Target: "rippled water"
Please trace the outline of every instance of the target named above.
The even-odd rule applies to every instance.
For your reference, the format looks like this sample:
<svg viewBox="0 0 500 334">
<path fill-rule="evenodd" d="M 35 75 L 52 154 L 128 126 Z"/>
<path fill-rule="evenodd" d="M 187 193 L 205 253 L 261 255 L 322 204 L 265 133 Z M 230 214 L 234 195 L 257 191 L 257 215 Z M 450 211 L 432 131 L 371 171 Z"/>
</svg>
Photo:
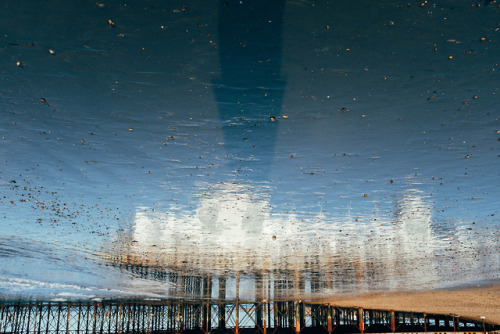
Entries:
<svg viewBox="0 0 500 334">
<path fill-rule="evenodd" d="M 49 3 L 3 1 L 0 13 L 0 161 L 0 297 L 7 298 L 67 299 L 110 298 L 323 298 L 347 293 L 445 288 L 500 278 L 500 236 L 499 211 L 500 185 L 499 35 L 497 2 L 395 2 L 295 1 L 159 2 L 154 1 Z"/>
</svg>

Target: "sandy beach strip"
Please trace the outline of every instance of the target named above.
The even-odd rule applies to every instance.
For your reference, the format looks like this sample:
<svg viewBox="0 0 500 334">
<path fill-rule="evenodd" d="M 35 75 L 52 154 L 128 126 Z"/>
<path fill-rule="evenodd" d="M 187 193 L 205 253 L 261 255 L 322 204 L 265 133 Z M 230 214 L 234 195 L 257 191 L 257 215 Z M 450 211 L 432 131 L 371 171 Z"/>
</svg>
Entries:
<svg viewBox="0 0 500 334">
<path fill-rule="evenodd" d="M 431 314 L 454 314 L 462 317 L 476 320 L 480 320 L 480 317 L 485 317 L 486 322 L 500 325 L 500 285 L 479 288 L 466 288 L 450 290 L 440 290 L 420 292 L 397 292 L 365 294 L 342 296 L 320 301 L 342 307 L 362 307 L 366 309 L 395 310 L 402 311 L 423 312 Z"/>
</svg>

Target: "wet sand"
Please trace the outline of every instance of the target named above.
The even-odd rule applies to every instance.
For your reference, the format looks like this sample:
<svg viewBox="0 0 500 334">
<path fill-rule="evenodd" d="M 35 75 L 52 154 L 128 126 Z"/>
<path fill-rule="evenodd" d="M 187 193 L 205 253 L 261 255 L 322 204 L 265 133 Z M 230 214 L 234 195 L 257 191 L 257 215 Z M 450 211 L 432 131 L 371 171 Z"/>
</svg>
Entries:
<svg viewBox="0 0 500 334">
<path fill-rule="evenodd" d="M 333 304 L 337 306 L 354 307 L 362 307 L 368 309 L 378 309 L 421 312 L 440 314 L 456 314 L 462 317 L 479 320 L 482 315 L 487 323 L 500 324 L 500 285 L 486 287 L 476 288 L 468 288 L 449 290 L 443 290 L 420 292 L 406 292 L 365 294 L 331 298 L 325 301 Z"/>
</svg>

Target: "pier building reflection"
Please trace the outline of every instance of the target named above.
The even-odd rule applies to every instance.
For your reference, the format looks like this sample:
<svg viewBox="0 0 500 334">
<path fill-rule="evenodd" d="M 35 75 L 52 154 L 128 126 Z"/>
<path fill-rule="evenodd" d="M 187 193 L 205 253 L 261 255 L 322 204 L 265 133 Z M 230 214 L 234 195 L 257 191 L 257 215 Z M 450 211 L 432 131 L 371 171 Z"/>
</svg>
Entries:
<svg viewBox="0 0 500 334">
<path fill-rule="evenodd" d="M 398 289 L 429 288 L 435 286 L 442 279 L 444 263 L 439 259 L 440 250 L 448 243 L 432 230 L 430 205 L 422 192 L 412 188 L 406 191 L 389 211 L 396 212 L 395 216 L 382 215 L 361 221 L 340 221 L 323 214 L 319 217 L 280 216 L 273 214 L 268 197 L 257 197 L 255 189 L 250 190 L 237 184 L 223 184 L 210 197 L 201 200 L 199 208 L 194 215 L 152 211 L 146 207 L 137 210 L 133 229 L 120 236 L 102 256 L 115 266 L 135 276 L 151 280 L 168 282 L 166 294 L 177 298 L 248 299 L 282 299 L 297 298 L 312 299 L 342 293 Z"/>
</svg>

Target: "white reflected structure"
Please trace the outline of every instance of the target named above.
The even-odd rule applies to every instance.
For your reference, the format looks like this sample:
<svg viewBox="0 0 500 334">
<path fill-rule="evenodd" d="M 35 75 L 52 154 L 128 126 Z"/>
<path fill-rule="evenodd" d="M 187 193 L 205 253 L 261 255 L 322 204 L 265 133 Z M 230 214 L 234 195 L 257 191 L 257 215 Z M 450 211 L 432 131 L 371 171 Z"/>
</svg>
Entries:
<svg viewBox="0 0 500 334">
<path fill-rule="evenodd" d="M 234 183 L 221 183 L 208 189 L 201 198 L 199 207 L 192 215 L 185 213 L 158 212 L 147 208 L 137 208 L 133 230 L 121 236 L 103 256 L 120 266 L 134 266 L 175 273 L 182 276 L 202 276 L 232 278 L 238 275 L 255 281 L 256 290 L 266 291 L 269 298 L 290 294 L 313 298 L 327 294 L 394 289 L 417 289 L 435 287 L 440 278 L 440 266 L 436 252 L 440 246 L 440 240 L 433 235 L 431 227 L 431 209 L 423 193 L 415 189 L 406 190 L 393 209 L 394 216 L 380 216 L 361 219 L 337 220 L 322 213 L 305 217 L 294 215 L 274 215 L 268 198 L 250 187 Z"/>
</svg>

